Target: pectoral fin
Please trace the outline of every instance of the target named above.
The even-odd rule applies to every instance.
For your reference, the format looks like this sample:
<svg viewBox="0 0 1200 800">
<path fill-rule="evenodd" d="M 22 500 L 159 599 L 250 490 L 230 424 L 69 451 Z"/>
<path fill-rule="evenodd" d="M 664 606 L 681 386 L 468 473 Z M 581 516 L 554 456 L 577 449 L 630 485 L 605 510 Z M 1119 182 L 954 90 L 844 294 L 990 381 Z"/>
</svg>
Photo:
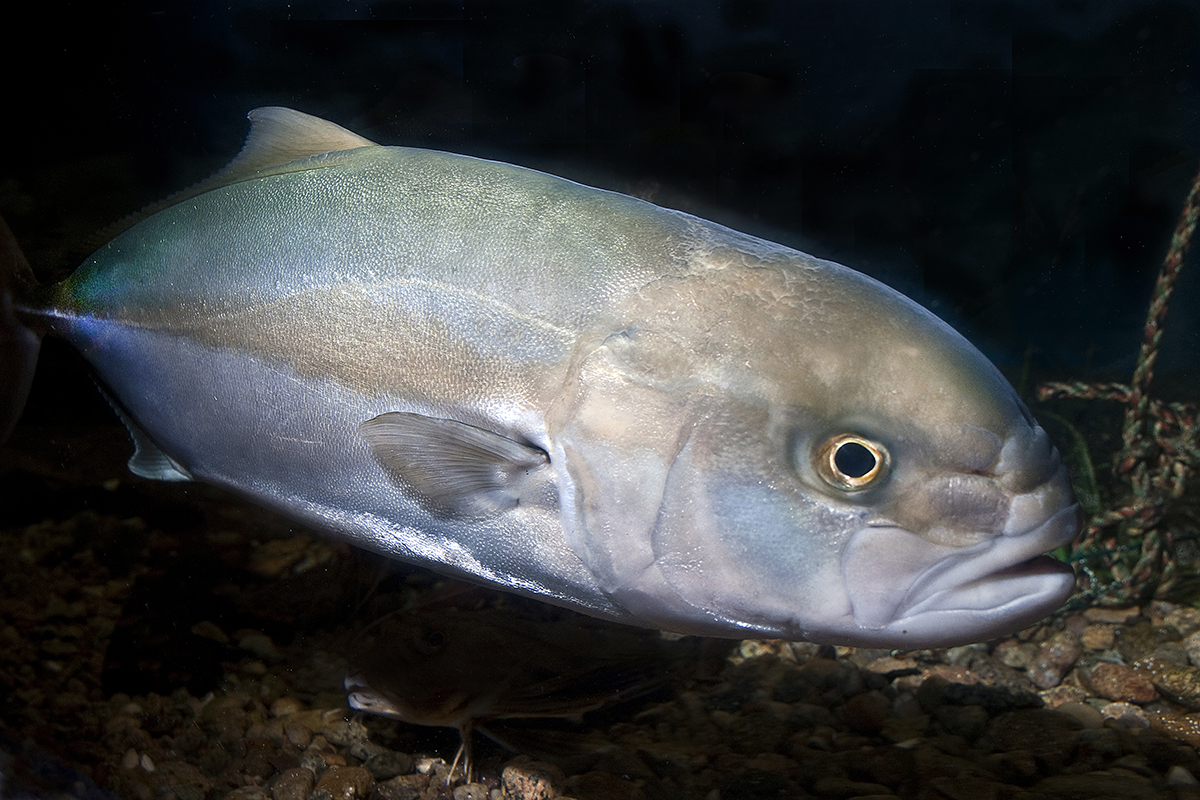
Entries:
<svg viewBox="0 0 1200 800">
<path fill-rule="evenodd" d="M 543 450 L 487 430 L 452 420 L 434 418 L 408 412 L 389 412 L 371 419 L 360 426 L 360 431 L 371 447 L 376 459 L 398 483 L 412 490 L 423 507 L 440 516 L 459 518 L 478 518 L 495 516 L 519 505 L 532 474 L 541 470 L 550 462 Z"/>
<path fill-rule="evenodd" d="M 135 451 L 126 464 L 129 470 L 134 474 L 147 479 L 166 481 L 191 481 L 192 476 L 169 456 L 126 414 L 122 408 L 104 388 L 98 385 L 100 391 L 125 426 L 134 445 Z"/>
</svg>

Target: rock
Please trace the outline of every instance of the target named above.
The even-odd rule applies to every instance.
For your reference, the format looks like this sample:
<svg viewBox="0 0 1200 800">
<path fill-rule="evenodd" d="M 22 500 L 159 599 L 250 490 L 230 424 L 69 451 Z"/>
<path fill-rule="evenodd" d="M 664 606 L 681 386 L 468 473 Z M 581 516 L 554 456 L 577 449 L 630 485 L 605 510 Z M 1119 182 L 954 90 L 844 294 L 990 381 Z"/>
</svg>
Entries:
<svg viewBox="0 0 1200 800">
<path fill-rule="evenodd" d="M 363 765 L 371 774 L 376 781 L 386 781 L 396 776 L 411 772 L 414 766 L 414 759 L 406 753 L 387 750 L 370 756 Z"/>
<path fill-rule="evenodd" d="M 1188 655 L 1190 663 L 1194 666 L 1200 666 L 1200 630 L 1187 636 L 1182 642 L 1184 648 Z"/>
<path fill-rule="evenodd" d="M 1078 685 L 1062 685 L 1040 692 L 1039 696 L 1047 707 L 1053 709 L 1065 703 L 1072 702 L 1084 703 L 1088 698 L 1088 692 Z"/>
<path fill-rule="evenodd" d="M 1155 687 L 1164 695 L 1194 711 L 1200 710 L 1200 668 L 1189 666 L 1179 666 L 1160 662 L 1152 658 L 1148 663 L 1143 663 Z"/>
<path fill-rule="evenodd" d="M 748 755 L 775 751 L 781 744 L 786 732 L 785 722 L 768 711 L 750 711 L 731 720 L 727 728 L 727 739 L 730 745 L 735 751 Z"/>
<path fill-rule="evenodd" d="M 452 796 L 453 800 L 488 800 L 489 796 L 489 790 L 485 784 L 473 782 L 457 786 L 453 789 Z"/>
<path fill-rule="evenodd" d="M 1151 679 L 1146 675 L 1138 672 L 1124 665 L 1108 662 L 1103 662 L 1096 665 L 1087 676 L 1088 683 L 1099 696 L 1112 701 L 1140 704 L 1145 704 L 1157 699 L 1158 693 Z"/>
<path fill-rule="evenodd" d="M 273 800 L 307 800 L 314 785 L 315 777 L 311 770 L 301 767 L 297 767 L 285 770 L 276 776 L 270 783 L 270 789 Z"/>
<path fill-rule="evenodd" d="M 892 703 L 881 691 L 873 690 L 852 697 L 847 701 L 843 709 L 845 722 L 853 731 L 870 734 L 879 732 L 888 718 Z"/>
<path fill-rule="evenodd" d="M 1139 707 L 1125 702 L 1114 702 L 1101 707 L 1100 711 L 1106 720 L 1113 720 L 1120 727 L 1137 729 L 1150 727 L 1150 719 Z"/>
<path fill-rule="evenodd" d="M 980 705 L 948 705 L 938 708 L 933 716 L 950 734 L 960 736 L 969 741 L 974 741 L 982 734 L 989 719 L 988 711 Z"/>
<path fill-rule="evenodd" d="M 1104 717 L 1097 709 L 1085 702 L 1075 701 L 1068 701 L 1055 706 L 1056 710 L 1069 715 L 1080 721 L 1086 728 L 1098 728 L 1102 726 Z"/>
<path fill-rule="evenodd" d="M 870 673 L 879 675 L 890 680 L 903 675 L 916 675 L 922 671 L 916 660 L 910 657 L 898 657 L 886 656 L 873 659 L 864 666 L 863 670 Z"/>
<path fill-rule="evenodd" d="M 402 775 L 378 784 L 375 789 L 375 793 L 380 800 L 419 800 L 429 784 L 429 776 L 417 773 Z"/>
<path fill-rule="evenodd" d="M 1166 781 L 1169 786 L 1181 786 L 1200 787 L 1200 781 L 1189 771 L 1186 768 L 1176 765 L 1169 768 L 1166 774 Z"/>
<path fill-rule="evenodd" d="M 564 783 L 564 777 L 561 769 L 550 763 L 532 760 L 526 757 L 518 757 L 505 765 L 501 774 L 501 784 L 504 794 L 505 800 L 549 800 L 560 796 Z"/>
<path fill-rule="evenodd" d="M 1116 648 L 1126 663 L 1132 664 L 1153 655 L 1155 651 L 1160 645 L 1170 642 L 1179 642 L 1182 638 L 1174 627 L 1167 625 L 1155 625 L 1145 622 L 1129 627 L 1117 629 Z"/>
<path fill-rule="evenodd" d="M 639 791 L 637 784 L 603 772 L 591 771 L 573 777 L 567 784 L 567 790 L 574 796 L 589 798 L 603 798 L 607 800 L 632 800 Z M 726 798 L 726 794 L 723 789 L 720 796 Z"/>
<path fill-rule="evenodd" d="M 266 790 L 259 786 L 242 786 L 227 793 L 223 796 L 223 800 L 272 800 Z"/>
<path fill-rule="evenodd" d="M 1150 778 L 1132 774 L 1101 771 L 1074 775 L 1053 775 L 1037 783 L 1033 788 L 1039 794 L 1059 800 L 1091 800 L 1095 798 L 1137 798 L 1141 800 L 1174 800 L 1176 794 L 1166 789 L 1156 789 Z"/>
<path fill-rule="evenodd" d="M 986 731 L 975 744 L 978 749 L 993 752 L 1032 748 L 1035 756 L 1046 771 L 1056 771 L 1062 768 L 1069 760 L 1075 746 L 1076 733 L 1083 728 L 1083 723 L 1074 717 L 1060 712 L 1046 709 L 1030 709 L 1003 713 L 990 720 Z"/>
<path fill-rule="evenodd" d="M 1083 647 L 1077 636 L 1065 631 L 1054 634 L 1042 645 L 1037 656 L 1027 670 L 1028 677 L 1039 688 L 1048 689 L 1058 685 L 1066 673 L 1075 663 L 1083 652 Z"/>
<path fill-rule="evenodd" d="M 1122 608 L 1111 608 L 1097 607 L 1085 609 L 1082 614 L 1089 622 L 1098 623 L 1126 624 L 1137 618 L 1140 614 L 1140 610 L 1136 607 Z"/>
<path fill-rule="evenodd" d="M 1182 637 L 1186 638 L 1194 633 L 1200 632 L 1200 609 L 1189 606 L 1183 606 L 1167 613 L 1164 618 L 1164 624 L 1174 627 Z"/>
<path fill-rule="evenodd" d="M 375 782 L 368 771 L 361 767 L 335 765 L 328 768 L 317 783 L 310 800 L 365 800 L 375 786 Z"/>
<path fill-rule="evenodd" d="M 993 655 L 1002 663 L 1011 668 L 1025 670 L 1035 659 L 1039 650 L 1038 646 L 1032 643 L 1019 641 L 1015 639 L 1009 639 L 999 643 L 996 647 Z"/>
<path fill-rule="evenodd" d="M 1091 650 L 1106 651 L 1114 647 L 1115 637 L 1115 626 L 1104 624 L 1093 624 L 1084 629 L 1080 636 L 1081 642 L 1086 649 Z"/>
<path fill-rule="evenodd" d="M 277 699 L 271 703 L 270 712 L 274 717 L 285 717 L 290 715 L 299 713 L 305 710 L 305 704 L 297 698 L 285 696 Z"/>
</svg>

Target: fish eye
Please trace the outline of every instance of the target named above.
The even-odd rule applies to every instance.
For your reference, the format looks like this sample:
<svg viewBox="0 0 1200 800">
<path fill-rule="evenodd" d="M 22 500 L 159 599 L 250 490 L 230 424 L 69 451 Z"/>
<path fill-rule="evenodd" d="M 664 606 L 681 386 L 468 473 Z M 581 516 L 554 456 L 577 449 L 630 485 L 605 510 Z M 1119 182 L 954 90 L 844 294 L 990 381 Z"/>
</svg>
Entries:
<svg viewBox="0 0 1200 800">
<path fill-rule="evenodd" d="M 883 445 L 856 434 L 839 434 L 828 439 L 815 450 L 813 460 L 815 470 L 828 483 L 835 488 L 848 491 L 857 491 L 877 485 L 887 477 L 890 461 L 888 452 Z"/>
</svg>

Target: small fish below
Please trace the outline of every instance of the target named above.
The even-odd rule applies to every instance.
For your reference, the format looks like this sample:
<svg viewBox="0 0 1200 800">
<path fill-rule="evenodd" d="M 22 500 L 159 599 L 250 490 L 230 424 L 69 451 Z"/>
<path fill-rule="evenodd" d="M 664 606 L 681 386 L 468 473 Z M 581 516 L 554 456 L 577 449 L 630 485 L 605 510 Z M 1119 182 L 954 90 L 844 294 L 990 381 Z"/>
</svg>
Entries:
<svg viewBox="0 0 1200 800">
<path fill-rule="evenodd" d="M 715 653 L 719 659 L 735 643 L 730 640 L 702 640 L 695 637 L 666 638 L 654 631 L 618 625 L 579 615 L 534 615 L 509 607 L 461 608 L 440 603 L 424 603 L 386 615 L 365 629 L 354 646 L 345 686 L 351 708 L 425 726 L 454 727 L 462 740 L 446 779 L 450 780 L 461 761 L 461 773 L 469 783 L 474 778 L 473 737 L 475 730 L 505 743 L 488 725 L 499 720 L 550 718 L 578 719 L 588 712 L 638 697 L 694 672 L 714 655 L 709 645 L 720 642 L 730 645 Z"/>
<path fill-rule="evenodd" d="M 135 442 L 130 470 L 148 479 L 205 481 L 362 546 L 435 570 L 634 626 L 732 638 L 760 636 L 893 648 L 945 646 L 997 637 L 1033 623 L 1062 604 L 1075 586 L 1071 569 L 1043 554 L 1072 540 L 1081 522 L 1066 470 L 1044 432 L 996 368 L 952 328 L 906 297 L 851 269 L 676 211 L 520 167 L 442 152 L 379 145 L 332 123 L 286 108 L 256 108 L 246 146 L 224 171 L 148 210 L 59 284 L 35 289 L 13 236 L 0 225 L 0 430 L 20 412 L 42 335 L 61 336 L 81 352 Z"/>
</svg>

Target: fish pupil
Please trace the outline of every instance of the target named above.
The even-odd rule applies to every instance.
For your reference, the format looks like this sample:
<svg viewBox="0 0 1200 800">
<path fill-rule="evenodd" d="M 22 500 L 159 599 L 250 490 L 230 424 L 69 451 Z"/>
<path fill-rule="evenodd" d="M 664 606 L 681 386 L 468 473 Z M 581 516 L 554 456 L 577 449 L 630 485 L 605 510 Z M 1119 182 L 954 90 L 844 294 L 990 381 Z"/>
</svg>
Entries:
<svg viewBox="0 0 1200 800">
<path fill-rule="evenodd" d="M 850 478 L 861 478 L 871 472 L 877 464 L 876 456 L 866 447 L 856 442 L 845 442 L 837 449 L 833 459 L 836 468 L 844 475 Z"/>
</svg>

